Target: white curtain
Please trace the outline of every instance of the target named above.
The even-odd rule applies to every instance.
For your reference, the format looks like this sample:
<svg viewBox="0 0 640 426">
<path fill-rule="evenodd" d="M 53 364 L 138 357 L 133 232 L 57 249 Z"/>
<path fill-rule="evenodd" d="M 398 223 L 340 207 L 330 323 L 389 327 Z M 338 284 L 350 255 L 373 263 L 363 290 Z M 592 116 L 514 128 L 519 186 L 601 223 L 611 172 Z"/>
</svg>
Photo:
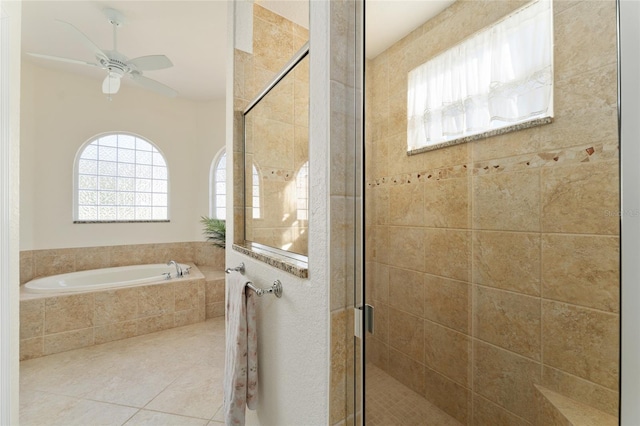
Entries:
<svg viewBox="0 0 640 426">
<path fill-rule="evenodd" d="M 547 0 L 539 0 L 526 6 L 490 27 L 485 29 L 413 70 L 409 73 L 408 86 L 408 149 L 411 150 L 445 141 L 489 131 L 553 114 L 552 96 L 553 78 L 553 40 L 551 2 Z"/>
</svg>

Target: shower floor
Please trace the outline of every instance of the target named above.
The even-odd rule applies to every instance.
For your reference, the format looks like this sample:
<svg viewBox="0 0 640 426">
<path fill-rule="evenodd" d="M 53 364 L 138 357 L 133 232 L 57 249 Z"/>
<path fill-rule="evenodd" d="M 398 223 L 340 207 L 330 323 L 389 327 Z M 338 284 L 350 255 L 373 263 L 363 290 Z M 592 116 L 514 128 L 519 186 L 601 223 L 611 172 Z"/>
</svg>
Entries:
<svg viewBox="0 0 640 426">
<path fill-rule="evenodd" d="M 182 425 L 219 426 L 224 424 L 221 409 L 223 400 L 222 387 L 224 364 L 224 317 L 151 334 L 56 354 L 21 362 L 20 369 L 20 425 L 83 425 Z"/>
<path fill-rule="evenodd" d="M 419 394 L 400 383 L 375 365 L 368 363 L 366 367 L 365 394 L 365 417 L 367 426 L 462 426 L 462 424 L 429 402 Z"/>
</svg>

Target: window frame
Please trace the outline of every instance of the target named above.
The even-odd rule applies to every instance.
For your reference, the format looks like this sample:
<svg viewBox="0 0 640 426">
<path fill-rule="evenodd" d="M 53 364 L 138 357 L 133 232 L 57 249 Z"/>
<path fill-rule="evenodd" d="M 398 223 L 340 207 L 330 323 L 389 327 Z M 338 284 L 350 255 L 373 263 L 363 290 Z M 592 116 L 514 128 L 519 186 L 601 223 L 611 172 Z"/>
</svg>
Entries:
<svg viewBox="0 0 640 426">
<path fill-rule="evenodd" d="M 118 223 L 166 223 L 170 222 L 170 207 L 171 203 L 170 184 L 170 172 L 167 157 L 157 145 L 149 139 L 138 134 L 125 131 L 108 131 L 92 136 L 81 145 L 76 152 L 74 160 L 73 173 L 72 208 L 74 224 L 95 224 Z M 89 220 L 79 219 L 79 164 L 83 154 L 88 146 L 102 138 L 109 136 L 120 136 L 120 135 L 133 137 L 141 140 L 151 145 L 156 152 L 161 155 L 165 163 L 166 173 L 167 190 L 166 194 L 167 200 L 166 206 L 167 212 L 166 219 L 153 219 L 99 220 L 100 219 Z M 116 189 L 115 194 L 122 192 Z M 138 192 L 133 190 L 134 194 Z M 115 206 L 118 206 L 117 201 Z"/>
</svg>

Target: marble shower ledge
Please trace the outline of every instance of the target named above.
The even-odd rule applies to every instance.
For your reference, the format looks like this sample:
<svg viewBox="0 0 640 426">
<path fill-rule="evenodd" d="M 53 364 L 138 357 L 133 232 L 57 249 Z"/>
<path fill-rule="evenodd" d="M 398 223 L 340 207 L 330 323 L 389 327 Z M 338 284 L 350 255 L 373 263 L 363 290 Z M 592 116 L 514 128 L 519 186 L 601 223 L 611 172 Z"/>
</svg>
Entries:
<svg viewBox="0 0 640 426">
<path fill-rule="evenodd" d="M 407 152 L 408 156 L 416 155 L 422 153 L 455 145 L 471 142 L 484 139 L 495 136 L 539 126 L 552 123 L 553 119 L 552 117 L 544 117 L 538 119 L 501 128 L 474 135 L 467 136 L 444 142 L 428 146 L 426 146 L 414 149 Z"/>
<path fill-rule="evenodd" d="M 253 247 L 248 247 L 237 244 L 233 244 L 232 249 L 246 255 L 252 258 L 294 275 L 301 278 L 308 278 L 308 265 L 306 262 L 300 261 L 265 250 Z"/>
</svg>

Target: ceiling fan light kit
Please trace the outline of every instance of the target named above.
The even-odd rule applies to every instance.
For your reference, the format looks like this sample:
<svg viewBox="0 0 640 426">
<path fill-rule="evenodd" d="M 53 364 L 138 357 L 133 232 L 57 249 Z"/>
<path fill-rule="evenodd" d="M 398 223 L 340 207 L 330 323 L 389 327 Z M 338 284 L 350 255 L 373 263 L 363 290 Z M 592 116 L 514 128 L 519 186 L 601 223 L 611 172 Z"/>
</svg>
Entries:
<svg viewBox="0 0 640 426">
<path fill-rule="evenodd" d="M 177 97 L 177 91 L 155 80 L 143 76 L 143 72 L 169 68 L 173 66 L 172 62 L 164 55 L 152 55 L 135 58 L 130 60 L 117 50 L 117 28 L 124 23 L 124 16 L 115 9 L 108 8 L 103 11 L 113 29 L 113 50 L 105 50 L 101 49 L 83 33 L 70 23 L 58 20 L 77 40 L 83 44 L 95 54 L 97 63 L 92 63 L 79 60 L 34 53 L 28 55 L 45 59 L 101 68 L 108 72 L 102 83 L 102 93 L 109 95 L 109 99 L 119 91 L 121 80 L 126 75 L 142 87 L 170 97 Z"/>
</svg>

